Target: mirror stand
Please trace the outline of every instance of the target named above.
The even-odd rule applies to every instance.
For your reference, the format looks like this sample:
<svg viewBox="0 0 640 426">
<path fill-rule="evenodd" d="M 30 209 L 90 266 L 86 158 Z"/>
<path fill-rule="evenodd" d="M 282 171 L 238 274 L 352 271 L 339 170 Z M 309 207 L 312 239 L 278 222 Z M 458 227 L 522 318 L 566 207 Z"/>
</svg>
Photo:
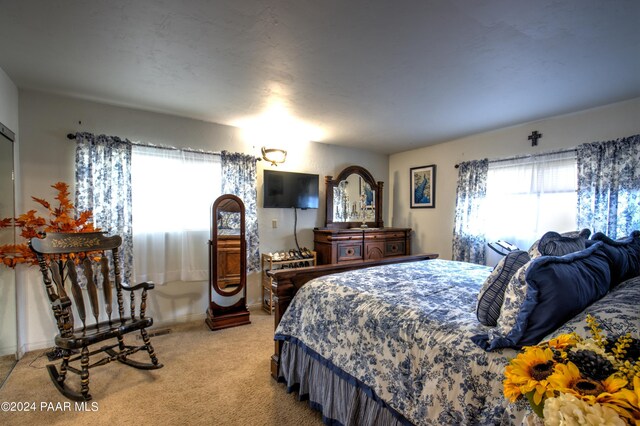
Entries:
<svg viewBox="0 0 640 426">
<path fill-rule="evenodd" d="M 211 238 L 209 242 L 209 305 L 205 322 L 211 330 L 215 330 L 242 325 L 250 323 L 250 314 L 246 304 L 246 249 L 245 226 L 245 208 L 241 199 L 234 195 L 226 194 L 217 198 L 212 207 Z"/>
</svg>

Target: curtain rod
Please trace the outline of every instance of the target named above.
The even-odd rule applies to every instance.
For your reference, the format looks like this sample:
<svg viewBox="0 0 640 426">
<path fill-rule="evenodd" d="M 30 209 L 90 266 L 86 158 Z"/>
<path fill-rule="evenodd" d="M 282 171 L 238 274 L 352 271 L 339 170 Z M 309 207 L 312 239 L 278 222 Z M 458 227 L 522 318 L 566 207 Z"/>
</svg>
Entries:
<svg viewBox="0 0 640 426">
<path fill-rule="evenodd" d="M 568 149 L 553 151 L 546 152 L 538 154 L 530 154 L 526 155 L 516 156 L 505 158 L 500 159 L 488 160 L 489 163 L 497 163 L 507 161 L 512 161 L 512 160 L 528 158 L 533 157 L 538 157 L 550 155 L 566 153 L 571 152 L 577 152 L 577 148 Z M 459 163 L 453 167 L 459 168 Z"/>
<path fill-rule="evenodd" d="M 208 151 L 189 148 L 179 148 L 171 146 L 156 145 L 147 143 L 137 142 L 130 141 L 131 144 L 136 146 L 157 148 L 160 149 L 173 150 L 189 152 L 196 153 L 201 153 L 215 155 L 219 156 L 222 154 L 219 152 Z M 66 137 L 70 140 L 76 140 L 76 135 L 72 133 L 68 133 Z"/>
</svg>

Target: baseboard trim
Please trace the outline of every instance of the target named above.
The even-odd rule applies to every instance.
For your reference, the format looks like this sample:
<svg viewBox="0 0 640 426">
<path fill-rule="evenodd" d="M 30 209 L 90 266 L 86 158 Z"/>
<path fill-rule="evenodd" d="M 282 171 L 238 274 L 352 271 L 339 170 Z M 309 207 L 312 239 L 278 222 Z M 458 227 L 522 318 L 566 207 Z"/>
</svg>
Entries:
<svg viewBox="0 0 640 426">
<path fill-rule="evenodd" d="M 149 330 L 149 334 L 152 335 L 157 332 L 158 335 L 165 334 L 164 329 L 169 329 L 173 326 L 199 320 L 203 322 L 206 318 L 206 314 L 204 311 L 203 313 L 186 315 L 166 321 L 154 321 L 154 325 Z M 53 336 L 51 340 L 50 340 L 27 343 L 21 346 L 20 358 L 29 352 L 38 351 L 45 349 L 49 349 L 55 346 Z"/>
</svg>

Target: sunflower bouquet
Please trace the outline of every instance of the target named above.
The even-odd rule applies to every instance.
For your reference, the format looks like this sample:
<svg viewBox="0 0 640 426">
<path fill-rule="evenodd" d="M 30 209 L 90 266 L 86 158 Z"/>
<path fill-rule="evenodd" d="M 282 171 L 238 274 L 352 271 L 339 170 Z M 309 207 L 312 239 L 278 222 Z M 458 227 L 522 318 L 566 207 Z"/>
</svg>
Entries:
<svg viewBox="0 0 640 426">
<path fill-rule="evenodd" d="M 606 337 L 596 319 L 588 314 L 587 319 L 591 336 L 585 339 L 574 333 L 561 335 L 539 345 L 526 347 L 505 368 L 504 396 L 513 402 L 523 397 L 527 399 L 533 411 L 543 420 L 545 425 L 571 424 L 618 425 L 640 425 L 640 340 L 628 334 L 610 338 Z"/>
</svg>

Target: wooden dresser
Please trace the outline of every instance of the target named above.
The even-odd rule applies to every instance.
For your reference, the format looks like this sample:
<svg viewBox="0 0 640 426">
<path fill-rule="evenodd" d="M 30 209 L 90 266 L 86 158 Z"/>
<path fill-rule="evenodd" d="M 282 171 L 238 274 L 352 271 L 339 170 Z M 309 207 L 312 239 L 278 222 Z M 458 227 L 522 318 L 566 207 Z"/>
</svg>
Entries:
<svg viewBox="0 0 640 426">
<path fill-rule="evenodd" d="M 218 284 L 221 289 L 226 289 L 227 286 L 232 285 L 236 286 L 240 284 L 241 278 L 240 272 L 241 264 L 241 256 L 240 237 L 237 235 L 218 235 L 217 262 Z"/>
<path fill-rule="evenodd" d="M 411 251 L 410 246 L 410 228 L 332 228 L 314 228 L 314 249 L 317 253 L 318 264 L 333 264 L 353 261 L 372 260 L 395 256 L 409 255 Z"/>
</svg>

